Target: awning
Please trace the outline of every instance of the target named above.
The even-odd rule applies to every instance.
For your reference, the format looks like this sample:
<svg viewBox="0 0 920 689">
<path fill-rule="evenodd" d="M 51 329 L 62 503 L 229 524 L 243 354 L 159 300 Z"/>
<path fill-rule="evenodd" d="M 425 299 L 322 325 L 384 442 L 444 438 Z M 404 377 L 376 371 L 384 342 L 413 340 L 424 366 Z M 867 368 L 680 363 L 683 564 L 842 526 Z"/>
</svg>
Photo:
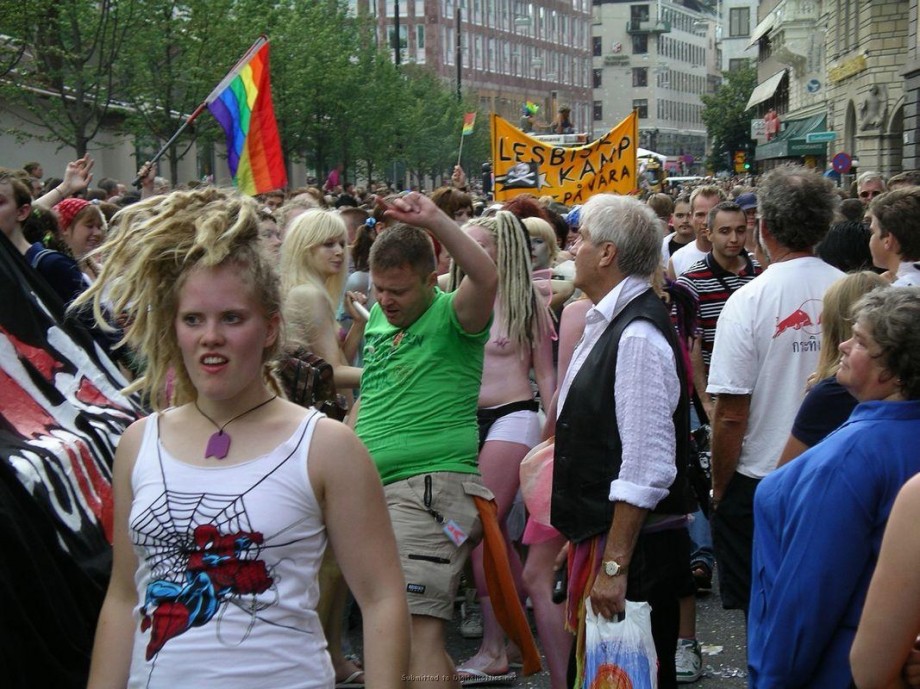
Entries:
<svg viewBox="0 0 920 689">
<path fill-rule="evenodd" d="M 819 114 L 811 117 L 786 121 L 786 129 L 770 142 L 756 146 L 755 160 L 797 157 L 809 155 L 822 156 L 826 155 L 827 149 L 827 143 L 806 143 L 806 135 L 811 132 L 826 131 L 827 119 L 825 114 Z"/>
<path fill-rule="evenodd" d="M 745 49 L 755 46 L 767 33 L 774 26 L 776 17 L 776 12 L 771 11 L 756 27 L 752 35 L 751 40 Z"/>
<path fill-rule="evenodd" d="M 637 151 L 637 158 L 653 157 L 658 159 L 661 162 L 666 162 L 667 156 L 638 146 Z"/>
<path fill-rule="evenodd" d="M 775 93 L 786 74 L 786 70 L 783 69 L 756 86 L 750 97 L 745 110 L 747 110 L 758 104 L 767 100 L 772 97 Z"/>
</svg>

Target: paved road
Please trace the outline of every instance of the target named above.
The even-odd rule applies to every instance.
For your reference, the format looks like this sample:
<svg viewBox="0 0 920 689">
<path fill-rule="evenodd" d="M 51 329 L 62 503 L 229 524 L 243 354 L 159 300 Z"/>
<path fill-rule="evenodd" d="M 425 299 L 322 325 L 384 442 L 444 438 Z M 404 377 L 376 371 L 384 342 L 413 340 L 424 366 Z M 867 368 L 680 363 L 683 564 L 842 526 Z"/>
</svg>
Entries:
<svg viewBox="0 0 920 689">
<path fill-rule="evenodd" d="M 698 597 L 697 621 L 699 638 L 703 646 L 704 676 L 697 683 L 684 685 L 696 689 L 743 689 L 747 686 L 745 632 L 743 616 L 739 611 L 723 611 L 717 591 Z M 478 641 L 463 639 L 458 632 L 459 612 L 455 623 L 449 627 L 448 649 L 457 663 L 473 655 L 478 648 Z M 533 676 L 519 679 L 513 686 L 522 689 L 550 689 L 549 674 L 545 671 Z M 353 630 L 349 635 L 356 649 L 360 645 L 359 630 Z"/>
</svg>

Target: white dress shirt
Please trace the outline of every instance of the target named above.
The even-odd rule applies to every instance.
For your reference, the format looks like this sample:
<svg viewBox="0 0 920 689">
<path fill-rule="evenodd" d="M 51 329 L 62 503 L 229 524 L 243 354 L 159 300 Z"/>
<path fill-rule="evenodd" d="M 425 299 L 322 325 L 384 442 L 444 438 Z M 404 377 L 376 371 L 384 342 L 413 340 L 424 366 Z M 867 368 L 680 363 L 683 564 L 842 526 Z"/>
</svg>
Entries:
<svg viewBox="0 0 920 689">
<path fill-rule="evenodd" d="M 622 461 L 618 478 L 611 482 L 610 501 L 622 501 L 644 509 L 652 509 L 667 495 L 676 475 L 675 455 L 676 443 L 673 416 L 680 398 L 680 386 L 673 351 L 664 336 L 648 320 L 640 319 L 629 324 L 624 331 L 619 344 L 613 402 L 622 446 Z M 605 330 L 626 305 L 649 288 L 648 280 L 630 275 L 617 285 L 587 313 L 584 334 L 577 346 L 560 389 L 557 416 L 562 411 L 573 380 Z"/>
</svg>

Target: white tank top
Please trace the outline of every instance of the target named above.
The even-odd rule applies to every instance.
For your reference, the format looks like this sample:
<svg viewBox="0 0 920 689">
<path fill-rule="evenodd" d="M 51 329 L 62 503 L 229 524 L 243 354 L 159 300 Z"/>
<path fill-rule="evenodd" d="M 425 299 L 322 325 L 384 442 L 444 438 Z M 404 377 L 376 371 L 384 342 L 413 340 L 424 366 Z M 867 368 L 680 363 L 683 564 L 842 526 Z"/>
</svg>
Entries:
<svg viewBox="0 0 920 689">
<path fill-rule="evenodd" d="M 317 574 L 327 540 L 321 510 L 308 479 L 309 446 L 320 412 L 313 412 L 304 419 L 292 436 L 266 455 L 233 466 L 195 467 L 171 456 L 160 441 L 157 416 L 149 416 L 132 477 L 133 498 L 129 528 L 139 566 L 136 576 L 138 603 L 129 687 L 177 689 L 181 687 L 235 689 L 266 687 L 281 689 L 333 687 L 334 675 L 316 608 L 319 595 Z"/>
</svg>

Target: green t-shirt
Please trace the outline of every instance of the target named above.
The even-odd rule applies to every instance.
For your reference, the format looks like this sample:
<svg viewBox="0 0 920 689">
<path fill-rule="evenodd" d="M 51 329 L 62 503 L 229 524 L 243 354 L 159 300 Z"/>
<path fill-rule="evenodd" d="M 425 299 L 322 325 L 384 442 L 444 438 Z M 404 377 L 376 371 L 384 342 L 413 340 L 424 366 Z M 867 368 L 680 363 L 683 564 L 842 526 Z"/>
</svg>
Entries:
<svg viewBox="0 0 920 689">
<path fill-rule="evenodd" d="M 477 473 L 478 431 L 476 412 L 483 365 L 484 347 L 489 335 L 489 325 L 481 333 L 467 334 L 457 319 L 453 306 L 454 293 L 437 292 L 434 301 L 421 317 L 404 330 L 389 324 L 379 306 L 374 305 L 365 332 L 364 365 L 361 381 L 361 403 L 356 432 L 367 447 L 385 484 L 430 472 Z"/>
</svg>

